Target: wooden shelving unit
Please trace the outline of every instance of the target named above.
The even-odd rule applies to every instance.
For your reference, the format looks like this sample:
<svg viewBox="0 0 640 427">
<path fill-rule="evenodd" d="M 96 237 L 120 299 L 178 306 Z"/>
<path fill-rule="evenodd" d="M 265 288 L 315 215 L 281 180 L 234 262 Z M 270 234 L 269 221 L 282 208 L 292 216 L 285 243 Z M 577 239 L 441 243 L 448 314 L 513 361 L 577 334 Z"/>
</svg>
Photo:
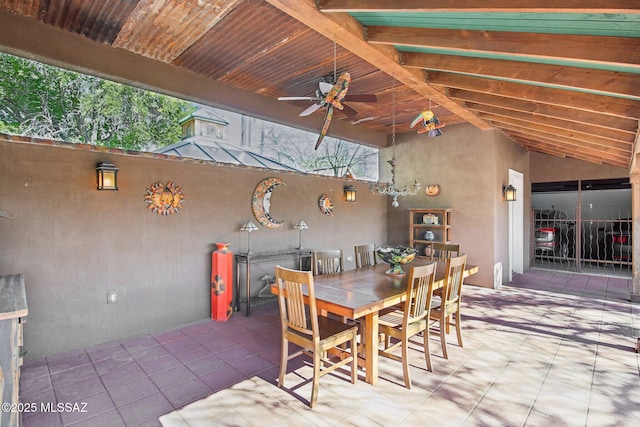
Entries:
<svg viewBox="0 0 640 427">
<path fill-rule="evenodd" d="M 430 248 L 431 243 L 436 242 L 450 243 L 452 238 L 451 221 L 451 209 L 410 209 L 410 218 L 409 245 L 417 250 L 419 256 L 426 256 L 428 253 L 427 249 Z M 425 235 L 429 232 L 433 235 L 433 239 L 429 240 Z"/>
</svg>

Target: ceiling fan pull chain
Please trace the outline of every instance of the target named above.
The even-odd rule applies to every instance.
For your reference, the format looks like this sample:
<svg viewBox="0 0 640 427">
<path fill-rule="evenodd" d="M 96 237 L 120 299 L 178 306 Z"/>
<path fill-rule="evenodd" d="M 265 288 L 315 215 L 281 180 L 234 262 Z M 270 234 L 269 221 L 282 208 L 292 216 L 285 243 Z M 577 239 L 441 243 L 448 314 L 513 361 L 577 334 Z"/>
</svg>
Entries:
<svg viewBox="0 0 640 427">
<path fill-rule="evenodd" d="M 334 52 L 334 65 L 334 83 L 337 82 L 337 40 L 336 42 L 337 35 L 338 34 L 334 33 L 333 48 Z"/>
<path fill-rule="evenodd" d="M 396 125 L 395 121 L 396 117 L 396 107 L 395 84 L 395 73 L 392 73 L 392 151 L 393 157 L 395 160 L 395 155 Z"/>
</svg>

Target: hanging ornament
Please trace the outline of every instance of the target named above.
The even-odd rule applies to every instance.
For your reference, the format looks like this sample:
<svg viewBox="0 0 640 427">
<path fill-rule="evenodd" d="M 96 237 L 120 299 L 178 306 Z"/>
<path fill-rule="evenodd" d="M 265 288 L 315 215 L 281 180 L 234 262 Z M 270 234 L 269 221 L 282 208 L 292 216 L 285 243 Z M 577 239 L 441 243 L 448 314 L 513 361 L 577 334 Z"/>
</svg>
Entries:
<svg viewBox="0 0 640 427">
<path fill-rule="evenodd" d="M 387 183 L 372 184 L 370 190 L 377 194 L 389 196 L 393 198 L 392 205 L 394 207 L 399 207 L 398 196 L 405 196 L 416 195 L 420 189 L 420 183 L 416 180 L 414 180 L 413 189 L 409 189 L 406 185 L 399 189 L 396 184 L 396 169 L 398 164 L 396 158 L 395 146 L 396 140 L 396 109 L 395 86 L 395 77 L 394 79 L 394 84 L 392 87 L 392 159 L 387 162 L 391 165 L 392 180 Z"/>
</svg>

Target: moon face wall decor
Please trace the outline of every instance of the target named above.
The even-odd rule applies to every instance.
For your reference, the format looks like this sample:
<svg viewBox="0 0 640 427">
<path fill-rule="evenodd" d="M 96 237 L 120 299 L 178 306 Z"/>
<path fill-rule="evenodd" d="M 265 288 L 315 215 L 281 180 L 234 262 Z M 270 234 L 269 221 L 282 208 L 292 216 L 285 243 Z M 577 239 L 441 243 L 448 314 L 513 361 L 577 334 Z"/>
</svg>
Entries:
<svg viewBox="0 0 640 427">
<path fill-rule="evenodd" d="M 270 214 L 271 196 L 274 188 L 280 185 L 286 185 L 286 183 L 278 178 L 270 177 L 272 178 L 267 178 L 258 183 L 253 194 L 251 204 L 253 214 L 257 221 L 264 227 L 273 229 L 281 227 L 285 221 L 279 221 L 272 218 Z"/>
</svg>

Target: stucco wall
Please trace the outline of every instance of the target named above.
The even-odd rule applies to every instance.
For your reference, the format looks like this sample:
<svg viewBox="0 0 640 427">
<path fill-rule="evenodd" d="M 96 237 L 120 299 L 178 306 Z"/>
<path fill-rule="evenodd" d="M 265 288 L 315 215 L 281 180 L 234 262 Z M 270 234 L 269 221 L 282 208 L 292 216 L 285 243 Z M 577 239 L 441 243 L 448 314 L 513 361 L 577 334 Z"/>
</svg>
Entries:
<svg viewBox="0 0 640 427">
<path fill-rule="evenodd" d="M 0 274 L 25 273 L 29 314 L 25 330 L 26 358 L 65 351 L 189 322 L 209 317 L 210 254 L 216 241 L 230 242 L 233 252 L 246 251 L 247 234 L 238 230 L 247 219 L 256 223 L 251 212 L 250 201 L 255 186 L 262 179 L 271 176 L 282 178 L 287 184 L 275 189 L 271 201 L 271 212 L 274 218 L 287 221 L 280 229 L 261 228 L 251 234 L 252 251 L 297 247 L 299 234 L 292 226 L 301 218 L 310 226 L 303 234 L 303 246 L 319 249 L 340 248 L 351 256 L 355 245 L 369 243 L 386 244 L 386 199 L 369 193 L 367 182 L 351 182 L 359 191 L 357 204 L 342 201 L 344 180 L 297 174 L 280 174 L 269 171 L 163 159 L 131 154 L 6 141 L 0 138 L 0 208 L 12 214 L 14 219 L 0 218 Z M 147 210 L 144 200 L 145 190 L 158 181 L 172 181 L 182 187 L 186 199 L 183 211 L 171 216 L 158 216 Z M 96 191 L 95 165 L 107 159 L 119 168 L 119 191 Z M 335 216 L 326 216 L 318 210 L 317 199 L 323 192 L 331 196 L 335 206 Z M 253 270 L 257 289 L 261 275 L 274 272 L 271 265 L 262 265 Z M 107 290 L 118 291 L 118 303 L 107 304 Z M 354 262 L 346 262 L 345 268 L 355 268 Z"/>
<path fill-rule="evenodd" d="M 404 134 L 398 141 L 401 148 L 395 150 L 399 165 L 398 185 L 411 184 L 415 178 L 424 186 L 419 195 L 399 198 L 399 208 L 388 207 L 388 219 L 389 241 L 393 244 L 408 244 L 408 230 L 409 218 L 407 208 L 452 208 L 452 243 L 460 243 L 462 251 L 468 254 L 468 263 L 479 265 L 479 273 L 467 279 L 466 283 L 493 288 L 493 265 L 500 260 L 505 268 L 508 264 L 508 252 L 496 253 L 495 246 L 508 246 L 508 228 L 498 229 L 496 225 L 496 214 L 508 219 L 508 207 L 501 199 L 501 185 L 509 167 L 526 169 L 526 152 L 498 132 L 492 131 L 480 131 L 471 125 L 463 124 L 444 128 L 442 137 L 429 138 L 424 135 Z M 389 180 L 390 168 L 386 161 L 391 157 L 392 149 L 386 149 L 380 154 L 381 180 Z M 424 189 L 427 184 L 440 184 L 441 194 L 435 197 L 426 196 Z M 506 153 L 509 160 L 498 160 Z"/>
</svg>

